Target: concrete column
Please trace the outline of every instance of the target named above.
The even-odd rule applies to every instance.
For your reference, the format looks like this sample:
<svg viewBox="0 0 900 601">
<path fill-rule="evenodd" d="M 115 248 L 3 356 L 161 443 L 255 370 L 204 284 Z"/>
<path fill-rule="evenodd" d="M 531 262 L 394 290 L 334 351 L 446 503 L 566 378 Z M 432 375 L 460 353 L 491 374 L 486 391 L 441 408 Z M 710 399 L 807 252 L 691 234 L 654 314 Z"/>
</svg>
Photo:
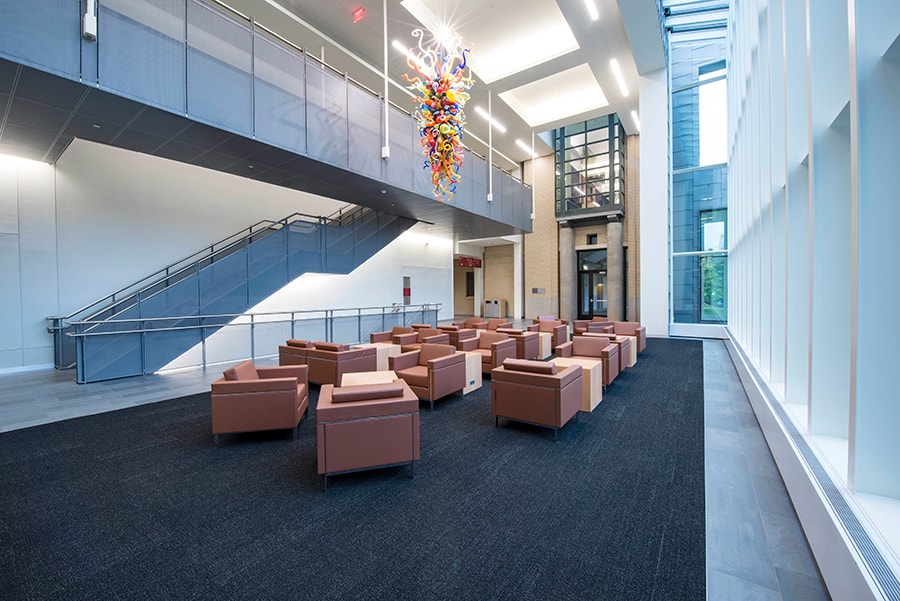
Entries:
<svg viewBox="0 0 900 601">
<path fill-rule="evenodd" d="M 608 316 L 611 321 L 624 321 L 624 259 L 623 236 L 622 222 L 616 217 L 610 217 L 607 226 L 607 276 Z"/>
<path fill-rule="evenodd" d="M 576 255 L 573 229 L 560 226 L 559 232 L 559 318 L 571 321 L 577 317 L 577 308 Z"/>
</svg>

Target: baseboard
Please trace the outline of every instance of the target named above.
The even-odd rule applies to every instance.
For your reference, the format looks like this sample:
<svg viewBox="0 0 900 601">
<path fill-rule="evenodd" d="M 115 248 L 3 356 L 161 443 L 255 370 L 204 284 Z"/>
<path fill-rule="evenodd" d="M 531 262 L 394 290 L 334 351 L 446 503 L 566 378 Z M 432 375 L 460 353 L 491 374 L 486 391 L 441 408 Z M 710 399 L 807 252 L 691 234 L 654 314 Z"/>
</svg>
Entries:
<svg viewBox="0 0 900 601">
<path fill-rule="evenodd" d="M 38 371 L 48 371 L 54 369 L 54 365 L 51 363 L 45 364 L 24 366 L 9 368 L 4 368 L 0 369 L 0 375 L 17 374 Z"/>
<path fill-rule="evenodd" d="M 897 577 L 868 533 L 839 485 L 834 482 L 810 446 L 770 390 L 752 363 L 728 333 L 725 343 L 788 492 L 820 571 L 833 601 L 900 601 L 900 588 Z"/>
</svg>

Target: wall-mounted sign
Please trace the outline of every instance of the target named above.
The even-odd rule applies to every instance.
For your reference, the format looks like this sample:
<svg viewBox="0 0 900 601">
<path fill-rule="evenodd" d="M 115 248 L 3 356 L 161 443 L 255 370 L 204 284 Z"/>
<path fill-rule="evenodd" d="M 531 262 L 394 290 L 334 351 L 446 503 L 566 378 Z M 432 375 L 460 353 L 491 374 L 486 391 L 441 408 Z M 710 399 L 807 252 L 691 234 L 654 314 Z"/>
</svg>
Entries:
<svg viewBox="0 0 900 601">
<path fill-rule="evenodd" d="M 481 259 L 472 257 L 459 257 L 458 262 L 460 267 L 471 267 L 480 268 L 482 267 L 482 263 Z"/>
</svg>

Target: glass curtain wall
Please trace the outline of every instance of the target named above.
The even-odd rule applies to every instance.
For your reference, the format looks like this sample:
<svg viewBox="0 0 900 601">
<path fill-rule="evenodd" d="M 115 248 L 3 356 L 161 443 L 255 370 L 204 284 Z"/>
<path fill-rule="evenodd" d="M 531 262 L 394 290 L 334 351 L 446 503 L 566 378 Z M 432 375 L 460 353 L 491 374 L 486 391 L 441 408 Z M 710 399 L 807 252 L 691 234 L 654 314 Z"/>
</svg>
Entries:
<svg viewBox="0 0 900 601">
<path fill-rule="evenodd" d="M 675 323 L 722 324 L 727 322 L 727 140 L 726 43 L 723 30 L 683 39 L 669 35 L 671 130 L 671 222 L 672 316 Z"/>
</svg>

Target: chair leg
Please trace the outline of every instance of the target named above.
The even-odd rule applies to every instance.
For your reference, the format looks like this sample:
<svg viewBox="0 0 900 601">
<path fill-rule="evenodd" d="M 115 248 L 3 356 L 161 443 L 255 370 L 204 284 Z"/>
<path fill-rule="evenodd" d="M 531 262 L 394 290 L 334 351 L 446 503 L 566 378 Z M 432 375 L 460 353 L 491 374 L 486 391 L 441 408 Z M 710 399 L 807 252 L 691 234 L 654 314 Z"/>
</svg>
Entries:
<svg viewBox="0 0 900 601">
<path fill-rule="evenodd" d="M 409 475 L 410 479 L 414 479 L 414 461 L 410 461 L 410 466 Z"/>
<path fill-rule="evenodd" d="M 214 437 L 214 443 L 216 447 L 219 447 L 219 434 L 215 434 Z"/>
<path fill-rule="evenodd" d="M 499 416 L 497 415 L 495 415 L 495 428 L 499 427 Z"/>
<path fill-rule="evenodd" d="M 327 474 L 325 474 L 323 478 L 323 493 L 327 493 Z"/>
<path fill-rule="evenodd" d="M 554 442 L 558 442 L 558 428 L 554 428 Z"/>
</svg>

